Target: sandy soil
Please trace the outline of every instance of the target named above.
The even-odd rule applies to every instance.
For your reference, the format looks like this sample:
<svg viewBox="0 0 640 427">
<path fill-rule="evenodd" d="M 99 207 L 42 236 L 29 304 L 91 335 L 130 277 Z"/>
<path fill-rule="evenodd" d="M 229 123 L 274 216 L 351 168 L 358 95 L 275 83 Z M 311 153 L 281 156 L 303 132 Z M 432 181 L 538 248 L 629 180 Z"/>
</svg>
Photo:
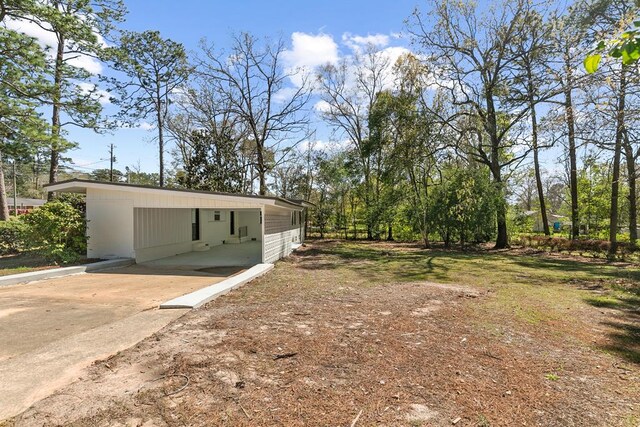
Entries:
<svg viewBox="0 0 640 427">
<path fill-rule="evenodd" d="M 572 315 L 571 331 L 564 327 L 564 318 L 529 323 L 518 320 L 518 313 L 486 308 L 498 303 L 496 288 L 415 281 L 374 280 L 361 272 L 374 261 L 336 257 L 332 253 L 334 243 L 317 243 L 279 264 L 272 273 L 199 309 L 192 311 L 136 346 L 94 366 L 78 381 L 39 403 L 5 425 L 27 426 L 56 425 L 97 426 L 268 425 L 291 426 L 357 425 L 414 426 L 636 426 L 640 421 L 640 368 L 635 364 L 600 350 L 593 345 L 606 340 L 608 331 L 603 325 L 617 315 L 614 311 L 585 305 L 566 312 Z"/>
</svg>

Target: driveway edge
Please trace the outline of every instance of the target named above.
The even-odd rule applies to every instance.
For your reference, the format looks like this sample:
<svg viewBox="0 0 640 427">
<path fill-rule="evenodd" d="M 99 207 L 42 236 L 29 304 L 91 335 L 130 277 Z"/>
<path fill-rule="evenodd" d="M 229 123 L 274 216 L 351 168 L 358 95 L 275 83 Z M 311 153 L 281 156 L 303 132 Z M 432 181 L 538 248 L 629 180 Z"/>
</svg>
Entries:
<svg viewBox="0 0 640 427">
<path fill-rule="evenodd" d="M 161 304 L 159 309 L 181 309 L 188 308 L 192 309 L 197 308 L 212 300 L 265 274 L 274 268 L 274 264 L 258 264 L 243 272 L 217 283 L 190 293 L 173 299 Z"/>
<path fill-rule="evenodd" d="M 47 279 L 60 277 L 87 272 L 92 272 L 107 269 L 123 267 L 135 264 L 135 259 L 124 258 L 126 259 L 116 259 L 97 262 L 79 266 L 66 267 L 53 269 L 9 275 L 0 277 L 0 287 L 18 284 L 22 284 Z"/>
</svg>

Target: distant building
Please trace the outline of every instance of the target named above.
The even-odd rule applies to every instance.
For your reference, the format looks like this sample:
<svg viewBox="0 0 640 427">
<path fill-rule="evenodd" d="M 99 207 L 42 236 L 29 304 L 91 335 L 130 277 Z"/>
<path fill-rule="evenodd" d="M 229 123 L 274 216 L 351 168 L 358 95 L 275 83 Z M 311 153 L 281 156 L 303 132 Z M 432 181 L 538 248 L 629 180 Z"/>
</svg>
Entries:
<svg viewBox="0 0 640 427">
<path fill-rule="evenodd" d="M 43 199 L 21 198 L 17 198 L 16 201 L 17 209 L 17 213 L 20 215 L 25 214 L 34 209 L 41 206 L 47 202 Z M 14 202 L 14 198 L 9 198 L 8 203 L 9 201 L 9 210 L 12 214 L 15 209 Z"/>
<path fill-rule="evenodd" d="M 551 231 L 556 233 L 568 230 L 571 228 L 571 222 L 569 217 L 563 215 L 559 215 L 548 212 L 547 215 L 547 220 Z M 536 233 L 540 233 L 544 232 L 544 228 L 543 223 L 541 212 L 538 210 L 531 210 L 529 211 L 524 211 L 523 214 L 528 217 L 533 219 L 532 231 Z"/>
</svg>

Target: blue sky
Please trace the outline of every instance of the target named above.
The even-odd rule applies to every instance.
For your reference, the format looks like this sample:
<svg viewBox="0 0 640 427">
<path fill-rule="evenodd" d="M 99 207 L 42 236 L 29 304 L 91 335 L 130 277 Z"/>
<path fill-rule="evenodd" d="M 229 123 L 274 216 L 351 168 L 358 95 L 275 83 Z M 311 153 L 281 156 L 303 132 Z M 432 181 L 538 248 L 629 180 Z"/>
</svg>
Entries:
<svg viewBox="0 0 640 427">
<path fill-rule="evenodd" d="M 404 21 L 411 13 L 417 4 L 417 0 L 373 1 L 337 1 L 309 2 L 286 0 L 259 1 L 253 0 L 220 1 L 184 0 L 180 2 L 165 0 L 127 0 L 129 13 L 122 27 L 128 30 L 143 31 L 148 29 L 159 30 L 164 36 L 183 43 L 188 50 L 195 51 L 200 40 L 205 37 L 222 49 L 228 45 L 231 33 L 241 31 L 248 31 L 258 36 L 281 37 L 290 45 L 292 61 L 303 63 L 331 54 L 327 51 L 333 41 L 338 55 L 347 54 L 350 45 L 367 37 L 378 37 L 387 49 L 398 50 L 398 46 L 408 46 L 408 40 L 398 37 L 404 30 Z M 152 139 L 154 132 L 141 129 L 128 129 L 101 136 L 87 130 L 70 130 L 69 139 L 79 143 L 79 148 L 68 153 L 75 164 L 76 169 L 85 171 L 108 166 L 108 147 L 111 142 L 115 144 L 116 168 L 124 170 L 125 166 L 140 165 L 144 172 L 157 172 L 158 156 L 156 146 Z M 319 122 L 318 138 L 325 140 L 329 138 L 330 131 Z M 296 38 L 296 47 L 291 46 L 292 36 Z M 106 105 L 106 111 L 112 111 L 110 107 Z"/>
</svg>

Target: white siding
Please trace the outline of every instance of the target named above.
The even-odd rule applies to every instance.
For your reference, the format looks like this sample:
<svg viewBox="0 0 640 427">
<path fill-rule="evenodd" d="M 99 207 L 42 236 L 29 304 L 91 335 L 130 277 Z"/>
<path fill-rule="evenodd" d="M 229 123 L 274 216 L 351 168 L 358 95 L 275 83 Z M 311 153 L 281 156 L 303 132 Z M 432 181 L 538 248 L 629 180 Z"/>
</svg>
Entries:
<svg viewBox="0 0 640 427">
<path fill-rule="evenodd" d="M 247 225 L 250 238 L 263 241 L 263 262 L 271 263 L 290 254 L 292 242 L 301 242 L 303 223 L 292 224 L 291 216 L 294 211 L 298 220 L 298 210 L 276 202 L 276 206 L 265 204 L 275 202 L 234 196 L 224 196 L 179 192 L 162 193 L 152 189 L 130 188 L 98 188 L 87 186 L 86 191 L 89 244 L 88 256 L 104 258 L 123 257 L 135 257 L 138 263 L 191 251 L 194 245 L 191 239 L 191 208 L 201 208 L 201 241 L 214 245 L 219 244 L 228 237 L 228 210 L 236 211 L 236 227 Z M 209 222 L 209 215 L 207 211 L 212 209 L 225 211 L 225 220 L 218 223 Z M 264 213 L 262 226 L 259 220 L 259 211 L 262 207 Z"/>
<path fill-rule="evenodd" d="M 191 209 L 135 208 L 134 213 L 134 243 L 136 262 L 142 262 L 192 251 L 191 231 Z"/>
<path fill-rule="evenodd" d="M 187 241 L 191 241 L 191 209 L 169 209 L 147 208 L 143 209 L 137 208 L 134 211 L 134 230 L 135 234 L 134 245 L 136 249 L 180 243 Z"/>
<path fill-rule="evenodd" d="M 217 196 L 213 199 L 210 195 L 185 192 L 174 192 L 159 193 L 154 190 L 144 189 L 132 187 L 131 189 L 115 190 L 111 188 L 107 189 L 87 188 L 86 192 L 88 200 L 131 200 L 135 208 L 197 208 L 226 209 L 260 208 L 263 204 L 249 198 L 226 196 Z"/>
<path fill-rule="evenodd" d="M 86 211 L 88 240 L 87 247 L 87 256 L 91 258 L 134 258 L 133 217 L 133 208 L 130 200 L 98 200 L 88 202 Z"/>
<path fill-rule="evenodd" d="M 300 242 L 300 224 L 292 225 L 291 214 L 292 210 L 286 209 L 277 209 L 266 207 L 264 218 L 264 252 L 263 263 L 272 263 L 281 258 L 288 256 L 292 251 L 292 243 L 296 242 Z"/>
</svg>

